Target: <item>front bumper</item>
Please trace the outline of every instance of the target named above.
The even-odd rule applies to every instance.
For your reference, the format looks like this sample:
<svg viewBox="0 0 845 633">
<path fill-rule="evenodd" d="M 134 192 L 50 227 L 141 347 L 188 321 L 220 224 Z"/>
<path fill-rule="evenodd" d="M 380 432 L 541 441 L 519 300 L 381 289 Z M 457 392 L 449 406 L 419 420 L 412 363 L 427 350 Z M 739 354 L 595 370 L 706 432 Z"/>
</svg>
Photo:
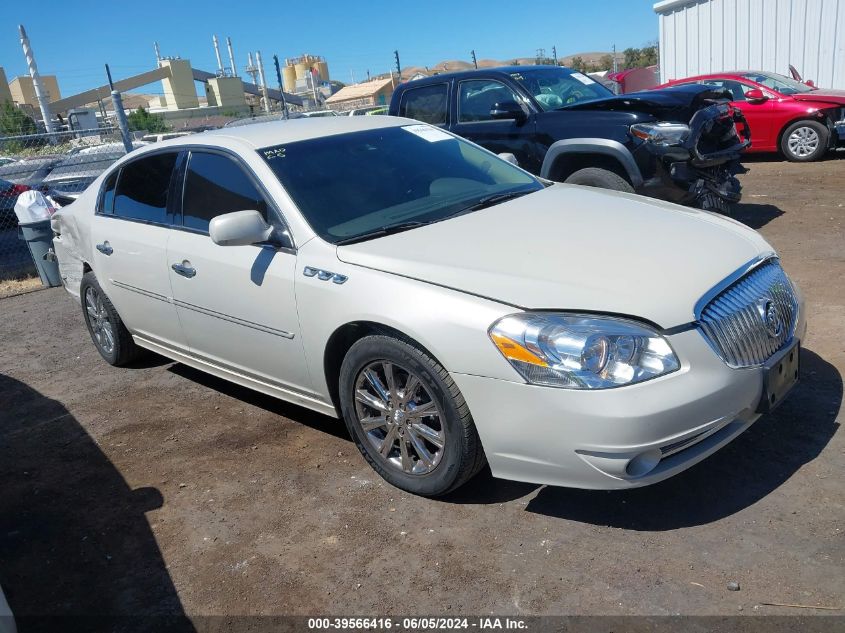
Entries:
<svg viewBox="0 0 845 633">
<path fill-rule="evenodd" d="M 757 410 L 763 387 L 763 369 L 730 369 L 714 353 L 697 328 L 668 337 L 681 361 L 681 369 L 673 374 L 628 387 L 595 391 L 557 389 L 463 374 L 452 374 L 471 410 L 493 474 L 504 479 L 591 489 L 621 489 L 653 484 L 678 473 L 699 462 L 738 436 L 760 417 Z"/>
</svg>

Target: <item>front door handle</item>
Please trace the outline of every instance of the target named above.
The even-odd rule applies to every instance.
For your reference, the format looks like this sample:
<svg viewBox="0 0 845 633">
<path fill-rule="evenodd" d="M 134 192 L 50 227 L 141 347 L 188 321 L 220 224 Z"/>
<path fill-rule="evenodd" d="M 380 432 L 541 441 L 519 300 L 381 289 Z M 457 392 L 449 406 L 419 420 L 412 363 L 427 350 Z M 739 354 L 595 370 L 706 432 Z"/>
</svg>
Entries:
<svg viewBox="0 0 845 633">
<path fill-rule="evenodd" d="M 106 255 L 109 256 L 113 253 L 113 249 L 110 245 L 108 241 L 105 241 L 101 244 L 96 244 L 97 250 Z"/>
<path fill-rule="evenodd" d="M 172 264 L 172 269 L 178 274 L 182 276 L 188 278 L 193 278 L 196 274 L 196 270 L 192 267 L 188 261 L 184 261 L 181 263 L 176 263 Z"/>
</svg>

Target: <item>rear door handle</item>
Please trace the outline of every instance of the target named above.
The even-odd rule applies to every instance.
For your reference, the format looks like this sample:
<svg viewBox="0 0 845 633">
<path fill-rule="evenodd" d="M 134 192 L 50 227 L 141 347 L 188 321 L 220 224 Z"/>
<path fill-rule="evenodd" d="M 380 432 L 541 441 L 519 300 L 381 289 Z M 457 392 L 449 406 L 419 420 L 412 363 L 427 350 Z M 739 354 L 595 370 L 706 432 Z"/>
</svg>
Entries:
<svg viewBox="0 0 845 633">
<path fill-rule="evenodd" d="M 113 249 L 110 245 L 108 241 L 105 241 L 101 244 L 96 244 L 97 250 L 106 255 L 109 256 L 113 253 Z"/>
<path fill-rule="evenodd" d="M 178 274 L 182 276 L 188 278 L 193 278 L 196 274 L 196 270 L 191 266 L 189 262 L 185 261 L 182 263 L 175 263 L 171 266 L 174 271 Z"/>
</svg>

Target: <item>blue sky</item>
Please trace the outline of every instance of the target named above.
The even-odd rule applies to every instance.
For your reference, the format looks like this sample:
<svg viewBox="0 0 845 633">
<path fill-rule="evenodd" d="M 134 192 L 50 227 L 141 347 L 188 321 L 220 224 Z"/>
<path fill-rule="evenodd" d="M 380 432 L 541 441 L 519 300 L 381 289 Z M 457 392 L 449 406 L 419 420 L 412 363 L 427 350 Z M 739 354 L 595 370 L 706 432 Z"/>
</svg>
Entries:
<svg viewBox="0 0 845 633">
<path fill-rule="evenodd" d="M 28 72 L 16 32 L 19 22 L 27 29 L 41 73 L 58 75 L 61 92 L 66 96 L 105 83 L 104 63 L 108 62 L 116 79 L 154 68 L 153 41 L 159 41 L 162 54 L 189 58 L 195 68 L 213 71 L 216 65 L 210 37 L 216 33 L 223 43 L 227 35 L 232 37 L 238 68 L 244 68 L 248 51 L 261 50 L 269 83 L 275 84 L 271 55 L 278 54 L 281 59 L 307 53 L 326 56 L 332 78 L 349 83 L 353 75 L 360 82 L 368 69 L 374 74 L 388 71 L 393 65 L 393 50 L 399 48 L 402 66 L 431 65 L 443 60 L 470 59 L 469 51 L 474 48 L 479 58 L 503 59 L 534 56 L 538 47 L 544 47 L 549 55 L 554 44 L 560 57 L 577 52 L 609 50 L 614 42 L 619 50 L 657 39 L 658 23 L 652 0 L 566 0 L 529 2 L 492 0 L 424 0 L 419 2 L 370 0 L 344 1 L 228 2 L 185 0 L 136 0 L 112 2 L 40 0 L 36 3 L 5 0 L 0 21 L 0 63 L 9 78 Z M 160 83 L 142 89 L 151 93 L 160 92 Z"/>
</svg>

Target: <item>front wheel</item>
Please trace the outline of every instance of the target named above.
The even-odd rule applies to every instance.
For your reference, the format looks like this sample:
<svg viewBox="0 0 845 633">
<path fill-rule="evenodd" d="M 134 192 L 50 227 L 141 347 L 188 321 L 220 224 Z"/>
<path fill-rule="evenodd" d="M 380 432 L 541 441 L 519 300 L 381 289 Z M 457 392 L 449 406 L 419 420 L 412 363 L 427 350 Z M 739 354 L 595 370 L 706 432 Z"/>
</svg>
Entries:
<svg viewBox="0 0 845 633">
<path fill-rule="evenodd" d="M 799 121 L 787 127 L 782 136 L 781 143 L 781 151 L 787 159 L 794 162 L 811 162 L 819 159 L 826 153 L 829 139 L 829 131 L 825 125 L 815 121 Z"/>
<path fill-rule="evenodd" d="M 565 179 L 564 183 L 595 187 L 629 193 L 634 193 L 634 189 L 626 179 L 619 175 L 611 171 L 601 168 L 591 167 L 578 170 Z"/>
<path fill-rule="evenodd" d="M 351 347 L 342 364 L 339 383 L 341 407 L 345 423 L 357 447 L 373 469 L 388 482 L 411 493 L 427 496 L 442 495 L 460 486 L 476 474 L 484 464 L 484 455 L 470 412 L 457 386 L 443 367 L 426 353 L 410 343 L 385 335 L 372 335 L 359 340 Z"/>
</svg>

